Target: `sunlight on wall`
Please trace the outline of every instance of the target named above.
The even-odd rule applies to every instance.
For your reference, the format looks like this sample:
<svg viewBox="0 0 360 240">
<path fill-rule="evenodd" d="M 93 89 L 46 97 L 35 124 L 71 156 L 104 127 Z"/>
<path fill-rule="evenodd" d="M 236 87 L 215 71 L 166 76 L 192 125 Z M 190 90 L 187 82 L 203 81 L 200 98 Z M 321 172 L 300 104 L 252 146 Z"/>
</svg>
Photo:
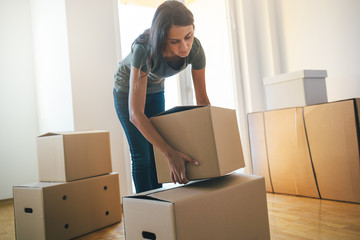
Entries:
<svg viewBox="0 0 360 240">
<path fill-rule="evenodd" d="M 206 85 L 209 98 L 212 105 L 227 108 L 235 108 L 235 101 L 234 97 L 235 91 L 232 72 L 231 58 L 229 34 L 225 1 L 219 0 L 214 0 L 210 1 L 204 0 L 198 0 L 188 6 L 193 13 L 195 21 L 195 35 L 201 42 L 206 54 L 207 63 L 206 68 Z"/>
<path fill-rule="evenodd" d="M 31 1 L 32 21 L 32 27 L 34 43 L 34 66 L 36 78 L 36 88 L 39 128 L 40 134 L 50 131 L 70 131 L 74 130 L 72 98 L 68 45 L 68 39 L 66 21 L 66 17 L 65 2 L 58 1 L 35 0 Z"/>
</svg>

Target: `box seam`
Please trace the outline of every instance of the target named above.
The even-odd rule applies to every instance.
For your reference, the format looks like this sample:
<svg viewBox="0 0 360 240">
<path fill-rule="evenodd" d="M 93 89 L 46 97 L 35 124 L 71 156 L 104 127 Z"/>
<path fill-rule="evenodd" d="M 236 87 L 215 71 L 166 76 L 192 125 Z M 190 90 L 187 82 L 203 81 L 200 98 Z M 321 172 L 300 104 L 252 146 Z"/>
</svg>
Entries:
<svg viewBox="0 0 360 240">
<path fill-rule="evenodd" d="M 312 157 L 310 145 L 308 135 L 306 124 L 304 111 L 304 107 L 301 108 L 302 112 L 303 125 L 304 125 L 306 141 L 309 153 L 310 161 L 313 172 L 314 177 L 316 186 L 319 196 L 320 200 L 322 198 L 321 195 L 319 187 L 316 173 Z"/>
<path fill-rule="evenodd" d="M 355 117 L 355 122 L 357 134 L 358 146 L 358 151 L 360 154 L 360 124 L 359 113 L 360 105 L 359 107 L 358 102 L 355 98 L 353 101 L 353 102 Z"/>
<path fill-rule="evenodd" d="M 269 164 L 268 149 L 267 138 L 266 129 L 265 112 L 261 113 L 263 114 L 263 118 L 264 134 L 265 141 L 266 155 L 266 160 L 268 169 L 269 179 L 272 191 L 274 193 L 275 191 L 272 180 L 271 175 L 270 162 Z"/>
<path fill-rule="evenodd" d="M 218 174 L 221 175 L 221 168 L 220 164 L 218 160 L 219 160 L 219 157 L 217 148 L 217 144 L 215 136 L 214 126 L 213 117 L 213 108 L 210 106 L 208 107 L 211 121 L 211 127 L 213 140 L 215 148 L 216 156 L 217 160 L 216 162 L 218 170 Z"/>
<path fill-rule="evenodd" d="M 69 179 L 67 168 L 67 163 L 66 158 L 67 160 L 66 151 L 65 136 L 63 135 L 61 135 L 62 139 L 63 150 L 63 154 L 64 160 L 63 158 L 64 165 L 65 181 L 71 181 L 74 179 Z"/>
</svg>

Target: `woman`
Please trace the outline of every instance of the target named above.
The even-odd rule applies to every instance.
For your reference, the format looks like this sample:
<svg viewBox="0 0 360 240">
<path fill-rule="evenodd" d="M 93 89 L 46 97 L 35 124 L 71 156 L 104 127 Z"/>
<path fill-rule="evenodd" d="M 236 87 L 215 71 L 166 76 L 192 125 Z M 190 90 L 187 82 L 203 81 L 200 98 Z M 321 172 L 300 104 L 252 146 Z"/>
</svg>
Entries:
<svg viewBox="0 0 360 240">
<path fill-rule="evenodd" d="M 185 174 L 185 163 L 189 162 L 197 166 L 199 164 L 189 156 L 174 149 L 162 138 L 150 122 L 148 118 L 165 110 L 164 87 L 164 79 L 173 75 L 185 69 L 187 65 L 192 64 L 192 74 L 196 97 L 197 105 L 206 105 L 210 104 L 206 91 L 205 82 L 205 55 L 200 43 L 194 36 L 194 22 L 192 13 L 181 3 L 176 1 L 166 1 L 156 9 L 151 27 L 138 37 L 132 44 L 131 52 L 119 65 L 115 75 L 114 97 L 117 114 L 126 134 L 130 149 L 132 164 L 132 174 L 137 193 L 161 187 L 157 180 L 153 149 L 152 144 L 166 156 L 170 169 L 171 180 L 175 183 L 187 184 L 188 180 Z"/>
</svg>

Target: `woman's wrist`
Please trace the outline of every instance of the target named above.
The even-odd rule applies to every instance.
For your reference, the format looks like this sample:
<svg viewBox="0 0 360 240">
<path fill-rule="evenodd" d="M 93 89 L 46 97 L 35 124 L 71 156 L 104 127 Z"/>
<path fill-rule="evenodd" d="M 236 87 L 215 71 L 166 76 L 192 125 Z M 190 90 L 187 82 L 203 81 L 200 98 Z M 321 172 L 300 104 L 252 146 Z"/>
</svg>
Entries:
<svg viewBox="0 0 360 240">
<path fill-rule="evenodd" d="M 167 148 L 163 153 L 169 162 L 170 160 L 171 162 L 171 158 L 172 160 L 174 156 L 175 156 L 176 152 L 172 147 L 168 146 Z"/>
</svg>

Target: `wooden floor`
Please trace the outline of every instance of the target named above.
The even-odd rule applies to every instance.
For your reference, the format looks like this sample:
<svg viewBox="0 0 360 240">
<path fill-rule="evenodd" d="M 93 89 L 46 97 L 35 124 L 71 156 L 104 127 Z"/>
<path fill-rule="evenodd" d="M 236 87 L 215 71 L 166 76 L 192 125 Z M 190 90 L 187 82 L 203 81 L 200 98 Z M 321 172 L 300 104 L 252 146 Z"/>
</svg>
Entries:
<svg viewBox="0 0 360 240">
<path fill-rule="evenodd" d="M 308 239 L 315 240 L 360 240 L 360 204 L 355 204 L 293 196 L 267 193 L 271 238 L 273 240 L 304 240 Z M 0 240 L 11 240 L 15 239 L 15 233 L 13 207 L 12 200 L 2 200 L 0 203 Z M 110 239 L 125 240 L 124 233 L 123 223 L 119 223 L 83 236 L 76 240 L 82 240 L 101 239 L 106 240 Z"/>
</svg>

